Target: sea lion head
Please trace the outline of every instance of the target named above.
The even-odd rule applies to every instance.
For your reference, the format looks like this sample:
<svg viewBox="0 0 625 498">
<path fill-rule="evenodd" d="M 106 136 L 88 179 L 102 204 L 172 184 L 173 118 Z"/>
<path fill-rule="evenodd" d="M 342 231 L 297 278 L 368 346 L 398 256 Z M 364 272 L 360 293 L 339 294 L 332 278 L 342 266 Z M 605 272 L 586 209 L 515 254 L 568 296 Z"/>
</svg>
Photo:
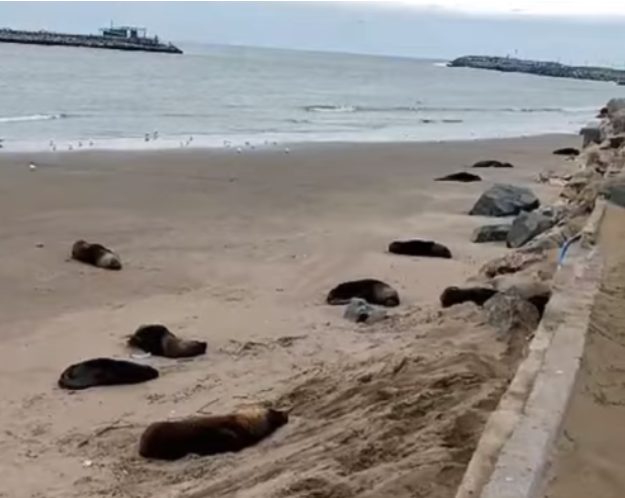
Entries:
<svg viewBox="0 0 625 498">
<path fill-rule="evenodd" d="M 437 243 L 433 243 L 432 246 L 432 256 L 434 256 L 442 258 L 451 259 L 452 257 L 451 251 L 447 247 Z"/>
<path fill-rule="evenodd" d="M 258 406 L 240 410 L 235 413 L 235 417 L 240 424 L 245 427 L 249 433 L 259 437 L 263 437 L 273 432 L 277 429 L 288 423 L 289 416 L 287 411 Z"/>
<path fill-rule="evenodd" d="M 111 251 L 106 251 L 101 254 L 97 261 L 97 266 L 103 268 L 113 270 L 122 270 L 122 264 L 120 258 L 116 254 Z"/>
<path fill-rule="evenodd" d="M 441 295 L 440 300 L 442 307 L 446 308 L 451 306 L 457 302 L 459 298 L 459 296 L 462 292 L 460 288 L 455 286 L 452 286 L 445 289 Z"/>
</svg>

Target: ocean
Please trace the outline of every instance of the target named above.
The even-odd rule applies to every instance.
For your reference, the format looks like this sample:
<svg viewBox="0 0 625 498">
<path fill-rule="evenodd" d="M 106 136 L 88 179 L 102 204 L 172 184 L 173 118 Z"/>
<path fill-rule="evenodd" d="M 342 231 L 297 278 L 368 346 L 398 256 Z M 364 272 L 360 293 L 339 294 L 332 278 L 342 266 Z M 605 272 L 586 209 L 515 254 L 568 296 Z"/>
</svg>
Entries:
<svg viewBox="0 0 625 498">
<path fill-rule="evenodd" d="M 0 44 L 0 136 L 4 150 L 64 150 L 82 147 L 111 148 L 160 148 L 198 146 L 245 146 L 297 142 L 343 141 L 422 141 L 509 137 L 556 132 L 576 132 L 596 115 L 597 110 L 611 97 L 625 96 L 625 88 L 609 83 L 571 80 L 446 67 L 444 61 L 236 47 L 184 46 L 185 55 L 153 54 L 74 48 Z"/>
</svg>

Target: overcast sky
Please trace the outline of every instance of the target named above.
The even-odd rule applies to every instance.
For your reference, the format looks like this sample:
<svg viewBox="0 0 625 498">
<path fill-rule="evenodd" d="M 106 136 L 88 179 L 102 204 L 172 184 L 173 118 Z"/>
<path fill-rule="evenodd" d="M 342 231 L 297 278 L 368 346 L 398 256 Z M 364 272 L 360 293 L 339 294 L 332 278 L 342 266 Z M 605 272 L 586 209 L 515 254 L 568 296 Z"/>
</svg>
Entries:
<svg viewBox="0 0 625 498">
<path fill-rule="evenodd" d="M 531 58 L 557 59 L 563 62 L 625 65 L 625 0 L 541 0 L 413 0 L 400 2 L 275 2 L 271 3 L 255 2 L 48 2 L 44 3 L 0 2 L 0 26 L 27 29 L 41 29 L 87 33 L 110 23 L 143 25 L 166 41 L 228 44 L 419 57 L 449 58 L 468 53 L 476 54 L 515 55 Z"/>
</svg>

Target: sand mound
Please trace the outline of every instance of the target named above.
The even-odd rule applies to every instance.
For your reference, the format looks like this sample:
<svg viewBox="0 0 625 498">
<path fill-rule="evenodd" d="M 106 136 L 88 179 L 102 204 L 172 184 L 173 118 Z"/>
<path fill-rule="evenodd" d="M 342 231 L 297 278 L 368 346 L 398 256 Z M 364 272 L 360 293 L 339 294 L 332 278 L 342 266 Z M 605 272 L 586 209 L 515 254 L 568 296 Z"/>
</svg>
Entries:
<svg viewBox="0 0 625 498">
<path fill-rule="evenodd" d="M 291 422 L 264 443 L 240 453 L 208 458 L 191 457 L 174 463 L 148 462 L 136 456 L 136 446 L 142 427 L 136 425 L 112 427 L 92 439 L 83 433 L 63 442 L 74 452 L 77 445 L 115 477 L 114 490 L 107 478 L 85 482 L 91 492 L 138 497 L 261 497 L 336 498 L 384 496 L 446 498 L 453 495 L 476 445 L 489 413 L 493 410 L 513 373 L 517 358 L 510 361 L 506 344 L 495 341 L 495 331 L 486 325 L 482 311 L 470 303 L 443 311 L 416 310 L 365 333 L 375 338 L 369 357 L 357 361 L 319 363 L 294 381 L 286 380 L 282 394 L 271 400 L 275 405 L 293 407 Z M 306 347 L 304 343 L 315 338 L 305 337 L 292 347 Z M 271 350 L 259 349 L 255 356 L 271 355 Z"/>
</svg>

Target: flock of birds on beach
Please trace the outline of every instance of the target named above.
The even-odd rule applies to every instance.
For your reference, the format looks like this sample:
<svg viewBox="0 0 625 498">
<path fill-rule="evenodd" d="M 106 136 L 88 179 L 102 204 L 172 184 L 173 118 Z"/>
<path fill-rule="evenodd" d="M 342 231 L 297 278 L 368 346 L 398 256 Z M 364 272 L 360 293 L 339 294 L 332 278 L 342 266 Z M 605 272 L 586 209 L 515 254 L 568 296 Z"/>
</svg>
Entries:
<svg viewBox="0 0 625 498">
<path fill-rule="evenodd" d="M 255 150 L 262 147 L 279 147 L 279 142 L 266 140 L 261 144 L 255 144 L 247 140 L 242 144 L 238 144 L 230 140 L 223 140 L 222 145 L 223 149 L 233 149 L 237 154 L 241 154 L 247 150 Z M 72 151 L 77 149 L 90 148 L 95 147 L 95 143 L 92 139 L 87 141 L 79 141 L 75 143 L 71 143 L 67 144 L 66 151 Z M 160 136 L 158 130 L 150 133 L 145 133 L 143 138 L 144 142 L 152 142 L 158 140 Z M 51 139 L 48 144 L 49 150 L 53 152 L 61 150 L 62 145 Z M 179 148 L 185 148 L 190 147 L 194 140 L 192 135 L 183 141 L 179 141 Z M 289 154 L 292 150 L 288 146 L 283 148 L 284 154 Z M 0 138 L 0 147 L 1 149 L 3 140 Z"/>
<path fill-rule="evenodd" d="M 247 141 L 241 146 L 234 143 L 230 140 L 223 140 L 223 149 L 234 149 L 237 154 L 241 154 L 246 150 L 255 150 L 260 147 L 260 146 Z M 95 146 L 95 142 L 92 140 L 87 141 L 89 142 L 78 141 L 76 145 L 76 149 L 82 149 L 83 147 L 87 147 L 91 148 Z M 153 141 L 158 139 L 159 135 L 158 131 L 153 131 L 155 132 L 145 134 L 144 139 L 145 142 Z M 185 148 L 190 146 L 194 139 L 194 136 L 189 136 L 184 142 L 180 141 L 180 147 Z M 55 152 L 59 149 L 59 145 L 53 140 L 49 140 L 49 151 Z M 262 146 L 267 147 L 276 147 L 280 144 L 276 141 L 271 142 L 265 139 Z M 37 170 L 37 164 L 31 161 L 29 164 L 29 169 L 33 171 Z M 67 147 L 67 151 L 71 151 L 75 150 L 74 144 L 69 143 Z M 284 147 L 282 151 L 286 154 L 290 154 L 291 150 L 289 147 Z M 3 139 L 0 139 L 0 148 L 2 148 Z"/>
</svg>

